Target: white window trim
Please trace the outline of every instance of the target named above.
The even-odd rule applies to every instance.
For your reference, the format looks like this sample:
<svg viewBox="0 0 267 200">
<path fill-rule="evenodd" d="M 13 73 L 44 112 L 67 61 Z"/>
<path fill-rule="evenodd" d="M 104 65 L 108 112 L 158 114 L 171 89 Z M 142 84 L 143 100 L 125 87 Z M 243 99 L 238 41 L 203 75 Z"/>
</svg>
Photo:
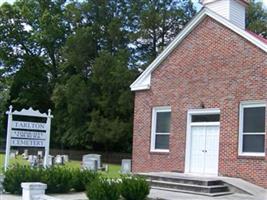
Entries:
<svg viewBox="0 0 267 200">
<path fill-rule="evenodd" d="M 265 147 L 263 153 L 247 152 L 243 152 L 243 135 L 261 135 L 265 135 L 266 138 L 266 129 L 264 133 L 243 133 L 243 121 L 244 115 L 243 117 L 244 112 L 244 108 L 263 107 L 267 108 L 266 107 L 266 102 L 264 101 L 245 101 L 240 103 L 239 114 L 239 145 L 238 152 L 239 156 L 243 156 L 264 157 L 265 155 Z M 266 114 L 265 117 L 266 119 Z"/>
<path fill-rule="evenodd" d="M 164 106 L 160 107 L 154 107 L 152 112 L 152 116 L 151 133 L 151 139 L 150 152 L 169 152 L 169 149 L 156 149 L 155 146 L 156 138 L 156 134 L 159 135 L 170 135 L 170 133 L 156 133 L 156 117 L 158 112 L 171 112 L 171 107 L 169 106 Z"/>
</svg>

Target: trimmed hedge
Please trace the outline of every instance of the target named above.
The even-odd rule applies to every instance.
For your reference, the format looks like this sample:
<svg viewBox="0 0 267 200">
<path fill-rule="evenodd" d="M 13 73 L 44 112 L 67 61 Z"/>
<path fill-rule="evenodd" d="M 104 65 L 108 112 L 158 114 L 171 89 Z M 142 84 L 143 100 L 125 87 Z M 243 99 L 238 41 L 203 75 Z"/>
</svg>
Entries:
<svg viewBox="0 0 267 200">
<path fill-rule="evenodd" d="M 47 193 L 66 193 L 72 191 L 76 191 L 78 192 L 86 190 L 86 194 L 90 200 L 118 200 L 122 198 L 126 200 L 145 200 L 149 193 L 150 188 L 146 180 L 140 177 L 128 176 L 124 176 L 120 179 L 110 179 L 106 177 L 102 177 L 99 173 L 93 172 L 86 170 L 73 169 L 60 166 L 53 167 L 49 168 L 30 168 L 29 166 L 15 165 L 8 169 L 5 173 L 5 177 L 3 185 L 6 191 L 12 194 L 22 194 L 21 182 L 42 182 L 47 184 Z"/>
<path fill-rule="evenodd" d="M 128 200 L 146 200 L 149 193 L 150 187 L 149 185 L 144 178 L 132 176 L 124 176 L 120 179 L 114 179 L 102 178 L 96 179 L 88 185 L 86 192 L 87 196 L 90 200 L 117 200 L 121 199 Z"/>
<path fill-rule="evenodd" d="M 72 186 L 74 190 L 78 192 L 85 191 L 88 184 L 89 183 L 90 183 L 99 177 L 99 175 L 98 173 L 87 170 L 84 170 L 82 171 L 78 169 L 74 169 L 73 171 L 72 178 Z"/>
<path fill-rule="evenodd" d="M 122 178 L 121 189 L 121 196 L 126 200 L 144 200 L 146 199 L 148 195 L 150 190 L 150 186 L 149 185 L 144 178 L 140 177 L 137 177 L 127 176 Z"/>
<path fill-rule="evenodd" d="M 86 192 L 87 197 L 91 200 L 118 200 L 120 197 L 120 190 L 119 185 L 120 187 L 118 180 L 114 179 L 110 179 L 101 177 L 98 179 L 96 179 L 92 182 L 88 184 Z"/>
<path fill-rule="evenodd" d="M 66 168 L 66 167 L 57 166 L 49 168 L 30 168 L 29 166 L 15 165 L 6 170 L 5 174 L 4 184 L 3 182 L 4 189 L 12 194 L 22 194 L 21 182 L 42 182 L 47 184 L 47 193 L 64 193 L 68 192 L 72 190 L 79 191 L 85 191 L 86 185 L 92 181 L 97 177 L 97 173 L 91 172 L 91 171 Z"/>
</svg>

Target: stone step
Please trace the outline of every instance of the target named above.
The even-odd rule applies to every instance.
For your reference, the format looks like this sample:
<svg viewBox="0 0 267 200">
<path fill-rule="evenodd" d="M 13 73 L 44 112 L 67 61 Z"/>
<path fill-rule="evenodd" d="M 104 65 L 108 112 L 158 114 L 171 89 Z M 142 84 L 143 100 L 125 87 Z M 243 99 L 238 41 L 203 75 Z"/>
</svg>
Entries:
<svg viewBox="0 0 267 200">
<path fill-rule="evenodd" d="M 202 193 L 216 193 L 225 192 L 229 192 L 229 188 L 227 186 L 223 185 L 211 185 L 213 186 L 199 185 L 191 184 L 179 183 L 163 181 L 155 180 L 148 180 L 151 186 L 155 187 L 168 188 L 180 190 L 190 191 Z"/>
<path fill-rule="evenodd" d="M 215 179 L 211 179 L 205 178 L 201 179 L 184 177 L 171 177 L 167 176 L 151 175 L 140 175 L 148 179 L 154 181 L 154 180 L 161 181 L 172 182 L 176 183 L 180 183 L 196 185 L 212 186 L 215 185 L 222 185 L 223 183 L 223 181 Z"/>
<path fill-rule="evenodd" d="M 203 193 L 191 191 L 183 190 L 174 189 L 170 188 L 161 187 L 151 186 L 152 189 L 161 190 L 173 192 L 185 193 L 199 195 L 207 196 L 212 197 L 221 196 L 233 194 L 233 193 L 229 191 L 227 192 L 208 193 Z"/>
<path fill-rule="evenodd" d="M 152 188 L 158 188 L 162 190 L 190 193 L 194 194 L 210 196 L 218 196 L 223 195 L 232 194 L 232 190 L 230 190 L 229 186 L 225 184 L 222 180 L 215 178 L 204 177 L 190 176 L 178 174 L 160 173 L 141 173 L 137 175 L 144 177 L 147 181 L 148 181 Z"/>
</svg>

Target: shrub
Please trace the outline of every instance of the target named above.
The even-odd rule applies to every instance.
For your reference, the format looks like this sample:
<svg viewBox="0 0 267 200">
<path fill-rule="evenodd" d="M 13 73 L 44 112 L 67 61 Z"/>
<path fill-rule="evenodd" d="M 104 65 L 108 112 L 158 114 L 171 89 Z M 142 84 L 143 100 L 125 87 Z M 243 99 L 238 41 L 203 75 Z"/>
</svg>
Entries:
<svg viewBox="0 0 267 200">
<path fill-rule="evenodd" d="M 85 191 L 87 185 L 93 181 L 98 177 L 98 173 L 87 170 L 83 170 L 75 169 L 72 173 L 72 187 L 75 191 L 79 192 L 81 191 Z"/>
<path fill-rule="evenodd" d="M 72 184 L 71 178 L 72 180 L 72 170 L 70 169 L 58 166 L 59 167 L 54 167 L 48 168 L 44 170 L 43 171 L 41 178 L 41 182 L 46 183 L 47 185 L 47 193 L 65 193 L 70 191 L 72 185 L 71 182 Z"/>
<path fill-rule="evenodd" d="M 111 179 L 100 177 L 88 184 L 86 192 L 88 198 L 91 200 L 118 200 L 120 197 L 120 193 L 118 180 Z"/>
<path fill-rule="evenodd" d="M 147 197 L 149 193 L 150 188 L 149 185 L 144 178 L 139 177 L 135 177 L 127 176 L 122 178 L 122 181 L 120 189 L 122 197 L 127 200 L 145 200 Z"/>
<path fill-rule="evenodd" d="M 47 192 L 50 193 L 62 193 L 70 191 L 71 187 L 72 170 L 62 167 L 54 167 L 45 169 L 43 168 L 30 168 L 29 166 L 15 165 L 13 166 L 12 166 L 4 173 L 5 177 L 3 185 L 5 190 L 10 193 L 13 194 L 21 194 L 22 192 L 21 183 L 24 182 L 42 182 L 47 184 Z"/>
<path fill-rule="evenodd" d="M 7 169 L 8 170 L 4 173 L 5 177 L 3 185 L 6 191 L 11 193 L 14 194 L 21 194 L 22 192 L 21 183 L 24 182 L 39 182 L 41 177 L 42 171 L 42 169 L 31 169 L 29 166 L 15 165 L 11 167 Z"/>
</svg>

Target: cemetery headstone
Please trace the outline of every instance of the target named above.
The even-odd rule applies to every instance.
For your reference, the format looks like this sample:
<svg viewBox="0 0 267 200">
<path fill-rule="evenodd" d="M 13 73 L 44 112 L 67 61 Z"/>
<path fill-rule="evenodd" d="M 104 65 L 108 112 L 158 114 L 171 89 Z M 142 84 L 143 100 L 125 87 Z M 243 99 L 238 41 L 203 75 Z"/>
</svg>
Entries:
<svg viewBox="0 0 267 200">
<path fill-rule="evenodd" d="M 62 155 L 64 163 L 67 162 L 69 162 L 69 156 L 67 155 Z"/>
<path fill-rule="evenodd" d="M 86 154 L 88 155 L 84 155 L 83 158 L 83 163 L 85 159 L 86 160 L 90 160 L 89 159 L 97 160 L 97 169 L 101 169 L 102 164 L 101 163 L 101 155 L 97 154 Z"/>
<path fill-rule="evenodd" d="M 123 174 L 127 174 L 131 173 L 131 159 L 123 159 L 122 161 L 121 170 L 122 175 Z"/>
<path fill-rule="evenodd" d="M 39 157 L 43 158 L 43 151 L 37 151 L 37 156 L 41 156 Z"/>
<path fill-rule="evenodd" d="M 28 149 L 25 149 L 22 155 L 23 159 L 28 159 Z"/>
<path fill-rule="evenodd" d="M 97 171 L 98 167 L 97 164 L 97 160 L 93 158 L 88 158 L 90 159 L 85 159 L 83 162 L 83 169 L 85 169 L 93 171 Z"/>
<path fill-rule="evenodd" d="M 16 158 L 16 152 L 12 151 L 10 153 L 10 158 Z"/>
<path fill-rule="evenodd" d="M 54 156 L 50 155 L 48 157 L 48 162 L 47 166 L 49 166 L 49 167 L 54 165 Z"/>
<path fill-rule="evenodd" d="M 58 155 L 56 156 L 54 162 L 55 160 L 55 164 L 62 165 L 64 164 L 63 157 L 60 155 Z"/>
<path fill-rule="evenodd" d="M 30 164 L 31 167 L 35 167 L 37 164 L 37 156 L 35 155 L 29 155 L 29 159 L 28 160 Z"/>
</svg>

